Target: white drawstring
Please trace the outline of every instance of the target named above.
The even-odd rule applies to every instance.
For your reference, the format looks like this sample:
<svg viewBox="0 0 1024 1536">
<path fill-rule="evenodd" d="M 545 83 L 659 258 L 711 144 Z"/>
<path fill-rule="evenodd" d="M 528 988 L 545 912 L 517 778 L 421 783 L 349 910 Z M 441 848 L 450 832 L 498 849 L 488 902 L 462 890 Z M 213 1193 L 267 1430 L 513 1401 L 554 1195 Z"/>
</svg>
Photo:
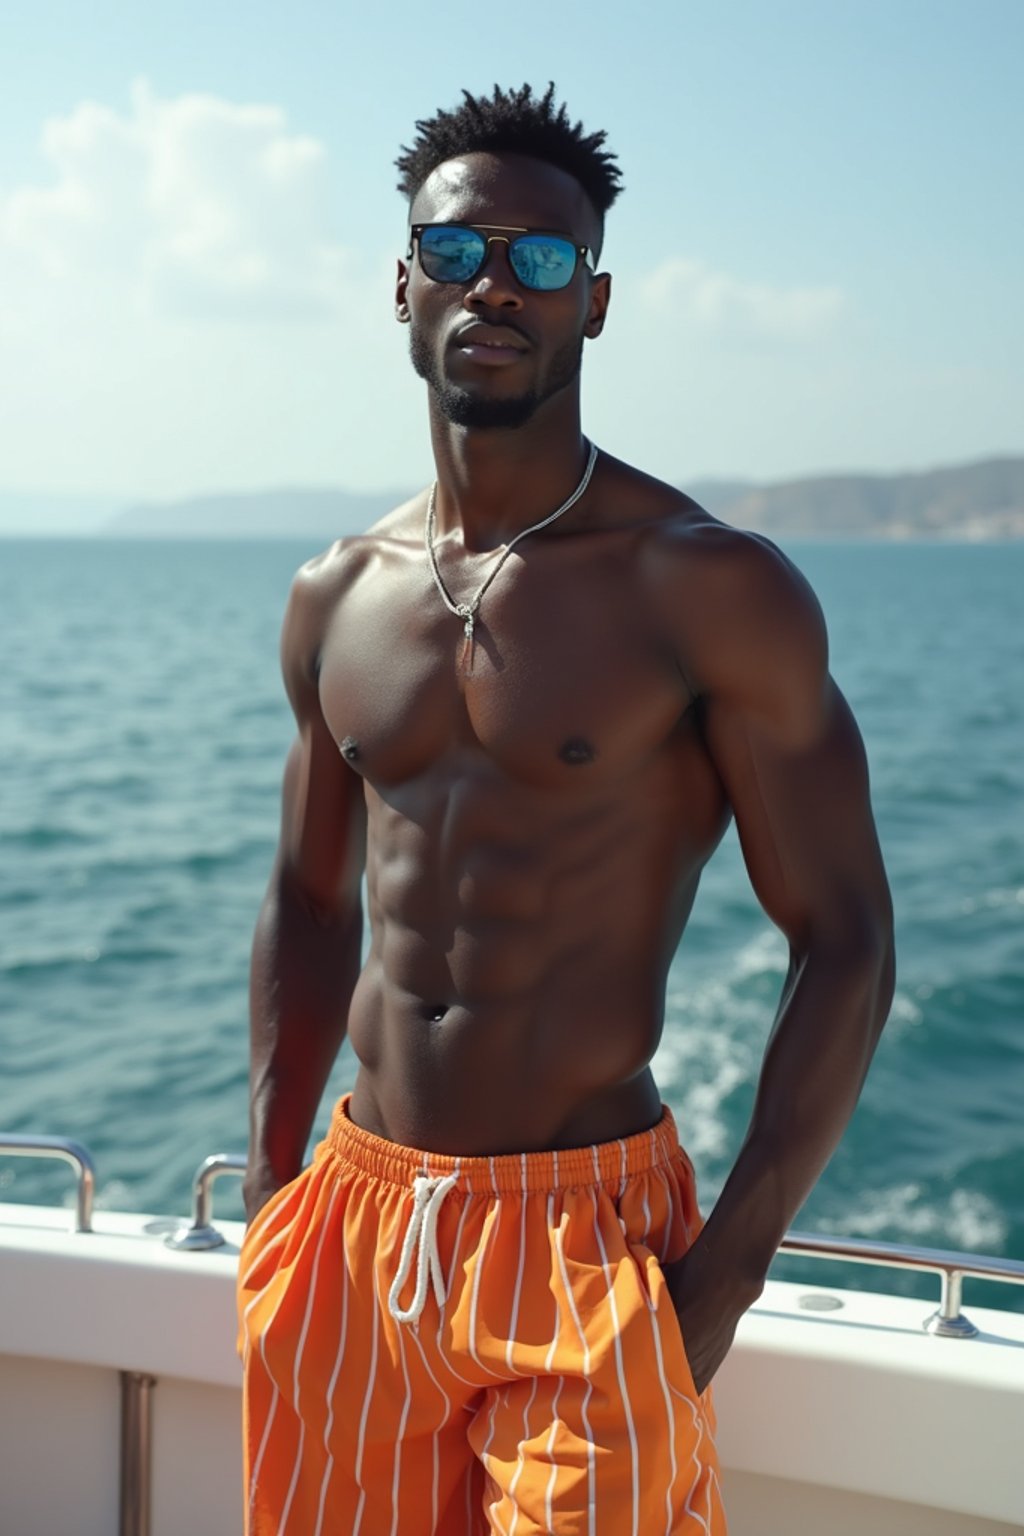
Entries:
<svg viewBox="0 0 1024 1536">
<path fill-rule="evenodd" d="M 416 1176 L 413 1183 L 414 1203 L 403 1245 L 399 1266 L 389 1293 L 388 1302 L 390 1315 L 399 1323 L 417 1322 L 421 1316 L 426 1299 L 429 1277 L 432 1281 L 438 1306 L 442 1307 L 447 1296 L 437 1244 L 436 1228 L 441 1205 L 449 1192 L 459 1182 L 456 1173 L 442 1177 Z M 401 1310 L 398 1298 L 410 1272 L 414 1249 L 419 1243 L 415 1292 L 409 1309 Z"/>
</svg>

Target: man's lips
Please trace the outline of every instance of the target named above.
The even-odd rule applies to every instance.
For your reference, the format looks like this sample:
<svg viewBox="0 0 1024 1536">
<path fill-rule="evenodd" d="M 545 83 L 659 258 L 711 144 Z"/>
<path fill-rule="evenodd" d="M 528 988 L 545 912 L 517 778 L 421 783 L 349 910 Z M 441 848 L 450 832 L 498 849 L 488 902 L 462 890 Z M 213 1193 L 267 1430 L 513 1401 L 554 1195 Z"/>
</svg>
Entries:
<svg viewBox="0 0 1024 1536">
<path fill-rule="evenodd" d="M 474 323 L 461 329 L 453 339 L 453 344 L 468 360 L 491 366 L 514 362 L 528 350 L 530 344 L 519 331 L 507 326 Z"/>
</svg>

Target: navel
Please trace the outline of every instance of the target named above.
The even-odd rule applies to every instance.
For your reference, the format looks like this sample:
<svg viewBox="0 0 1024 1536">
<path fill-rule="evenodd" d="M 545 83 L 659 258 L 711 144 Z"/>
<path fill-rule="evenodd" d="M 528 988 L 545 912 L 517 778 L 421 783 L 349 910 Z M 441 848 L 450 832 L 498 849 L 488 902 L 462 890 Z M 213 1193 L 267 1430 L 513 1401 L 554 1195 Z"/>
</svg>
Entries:
<svg viewBox="0 0 1024 1536">
<path fill-rule="evenodd" d="M 592 762 L 596 756 L 596 750 L 592 744 L 583 737 L 574 737 L 568 739 L 559 750 L 558 757 L 568 765 L 583 765 Z"/>
<path fill-rule="evenodd" d="M 345 759 L 351 762 L 358 760 L 360 753 L 359 745 L 355 738 L 348 734 L 343 740 L 340 745 L 340 750 Z"/>
</svg>

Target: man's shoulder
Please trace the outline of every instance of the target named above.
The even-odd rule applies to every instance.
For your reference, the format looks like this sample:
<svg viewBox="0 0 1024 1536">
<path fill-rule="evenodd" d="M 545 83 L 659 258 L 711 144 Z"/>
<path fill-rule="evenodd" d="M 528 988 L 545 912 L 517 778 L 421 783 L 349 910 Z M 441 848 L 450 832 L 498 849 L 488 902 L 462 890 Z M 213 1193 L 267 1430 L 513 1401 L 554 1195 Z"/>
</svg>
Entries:
<svg viewBox="0 0 1024 1536">
<path fill-rule="evenodd" d="M 699 693 L 729 691 L 744 681 L 756 687 L 788 670 L 827 669 L 827 636 L 821 607 L 811 586 L 794 562 L 770 539 L 760 533 L 722 522 L 684 493 L 665 486 L 659 515 L 646 524 L 641 556 L 641 572 L 644 589 L 674 645 L 684 671 Z"/>
<path fill-rule="evenodd" d="M 676 582 L 693 574 L 734 585 L 747 584 L 756 589 L 800 575 L 775 544 L 762 534 L 727 523 L 713 515 L 686 491 L 622 461 L 608 459 L 609 504 L 614 519 L 619 508 L 628 508 L 628 521 L 642 533 L 641 555 L 652 567 Z"/>
<path fill-rule="evenodd" d="M 291 604 L 324 613 L 332 607 L 373 560 L 391 547 L 407 546 L 421 536 L 422 494 L 417 494 L 379 519 L 366 531 L 340 537 L 301 565 L 292 578 Z"/>
</svg>

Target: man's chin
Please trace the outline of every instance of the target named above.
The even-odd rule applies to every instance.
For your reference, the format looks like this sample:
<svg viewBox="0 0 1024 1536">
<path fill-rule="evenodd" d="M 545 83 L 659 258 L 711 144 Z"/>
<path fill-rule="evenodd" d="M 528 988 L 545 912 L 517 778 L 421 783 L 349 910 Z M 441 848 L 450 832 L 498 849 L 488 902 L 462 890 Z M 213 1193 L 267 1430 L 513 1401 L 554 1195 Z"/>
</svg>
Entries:
<svg viewBox="0 0 1024 1536">
<path fill-rule="evenodd" d="M 434 390 L 440 413 L 453 424 L 471 429 L 513 429 L 525 425 L 535 413 L 540 402 L 537 396 L 532 392 L 514 397 L 498 398 L 480 397 L 447 382 Z"/>
</svg>

